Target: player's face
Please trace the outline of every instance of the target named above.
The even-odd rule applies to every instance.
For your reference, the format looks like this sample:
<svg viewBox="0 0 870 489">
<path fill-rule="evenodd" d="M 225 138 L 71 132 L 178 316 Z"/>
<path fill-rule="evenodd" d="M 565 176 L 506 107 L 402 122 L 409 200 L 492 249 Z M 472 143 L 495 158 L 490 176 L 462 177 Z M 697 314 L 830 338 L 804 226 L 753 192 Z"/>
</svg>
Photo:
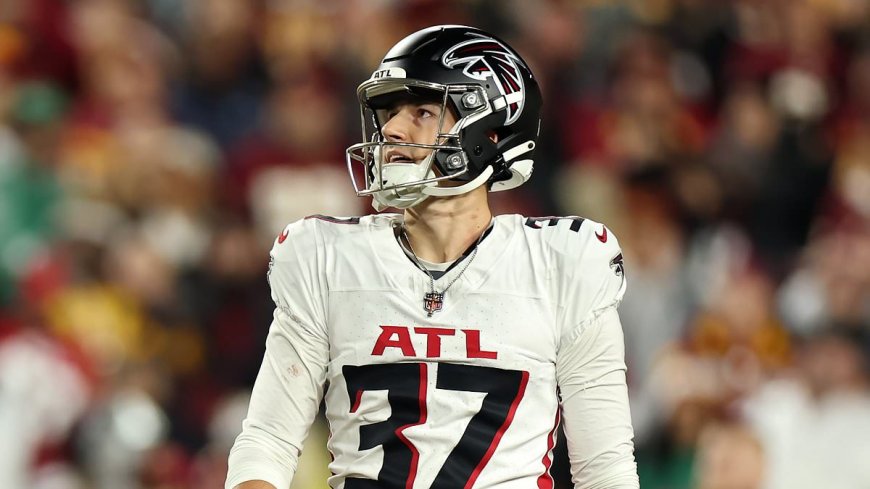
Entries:
<svg viewBox="0 0 870 489">
<path fill-rule="evenodd" d="M 382 119 L 382 134 L 387 142 L 397 142 L 421 144 L 438 144 L 437 135 L 450 129 L 455 124 L 456 119 L 450 110 L 442 112 L 442 105 L 440 101 L 426 102 L 404 101 L 396 104 L 383 112 Z M 384 158 L 385 163 L 398 162 L 420 162 L 431 153 L 431 149 L 412 147 L 391 146 L 387 145 Z"/>
</svg>

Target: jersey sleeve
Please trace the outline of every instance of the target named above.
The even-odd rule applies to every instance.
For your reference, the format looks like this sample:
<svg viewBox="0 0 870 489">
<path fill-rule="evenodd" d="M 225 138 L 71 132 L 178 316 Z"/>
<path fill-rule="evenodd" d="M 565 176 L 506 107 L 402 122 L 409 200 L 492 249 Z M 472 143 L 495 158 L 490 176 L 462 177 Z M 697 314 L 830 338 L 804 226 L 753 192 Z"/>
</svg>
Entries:
<svg viewBox="0 0 870 489">
<path fill-rule="evenodd" d="M 303 442 L 318 411 L 326 376 L 329 353 L 325 321 L 325 285 L 321 273 L 318 239 L 314 222 L 299 221 L 287 227 L 275 243 L 270 254 L 269 282 L 275 309 L 266 344 L 266 352 L 254 386 L 247 416 L 230 454 L 226 488 L 230 489 L 243 482 L 251 480 L 263 480 L 279 488 L 288 488 L 296 469 Z"/>
<path fill-rule="evenodd" d="M 602 224 L 586 219 L 575 237 L 566 236 L 563 243 L 555 242 L 559 255 L 557 272 L 560 278 L 557 301 L 559 305 L 560 344 L 571 344 L 595 318 L 609 308 L 618 306 L 624 295 L 626 284 L 622 254 L 617 238 Z"/>
<path fill-rule="evenodd" d="M 639 484 L 634 454 L 633 437 L 625 371 L 623 334 L 615 306 L 609 306 L 584 327 L 584 331 L 570 345 L 564 345 L 558 354 L 556 372 L 563 415 L 563 427 L 566 439 L 573 483 L 576 489 L 637 489 Z"/>
<path fill-rule="evenodd" d="M 616 309 L 625 292 L 626 283 L 622 254 L 616 237 L 603 225 L 587 219 L 581 227 L 573 248 L 567 243 L 562 249 L 558 274 L 562 280 L 559 289 L 559 310 L 560 339 L 556 362 L 556 373 L 573 484 L 576 489 L 637 489 L 639 485 L 636 467 L 626 381 L 623 332 Z"/>
</svg>

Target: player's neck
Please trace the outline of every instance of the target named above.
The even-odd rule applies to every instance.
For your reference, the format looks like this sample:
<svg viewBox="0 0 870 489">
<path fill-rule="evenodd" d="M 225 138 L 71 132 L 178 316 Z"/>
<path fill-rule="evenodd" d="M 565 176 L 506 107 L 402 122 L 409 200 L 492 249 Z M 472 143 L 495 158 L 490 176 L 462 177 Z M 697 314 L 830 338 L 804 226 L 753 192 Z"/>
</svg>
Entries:
<svg viewBox="0 0 870 489">
<path fill-rule="evenodd" d="M 445 198 L 431 198 L 404 212 L 405 229 L 415 253 L 422 260 L 439 263 L 455 260 L 478 239 L 489 226 L 492 216 L 488 203 L 486 187 L 482 187 L 466 194 Z"/>
</svg>

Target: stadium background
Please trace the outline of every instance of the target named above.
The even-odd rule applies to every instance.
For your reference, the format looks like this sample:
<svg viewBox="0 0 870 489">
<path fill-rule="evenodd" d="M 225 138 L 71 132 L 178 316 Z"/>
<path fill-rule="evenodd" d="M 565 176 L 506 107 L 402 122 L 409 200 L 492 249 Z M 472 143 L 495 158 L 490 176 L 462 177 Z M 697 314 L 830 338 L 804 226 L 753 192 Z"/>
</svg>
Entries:
<svg viewBox="0 0 870 489">
<path fill-rule="evenodd" d="M 285 223 L 311 213 L 343 215 L 369 212 L 368 202 L 353 197 L 344 165 L 344 148 L 360 138 L 354 91 L 393 42 L 426 24 L 459 23 L 478 26 L 504 37 L 530 61 L 545 90 L 545 121 L 534 179 L 519 191 L 493 196 L 495 210 L 533 215 L 578 214 L 608 223 L 624 245 L 630 288 L 622 307 L 640 476 L 643 489 L 865 489 L 870 487 L 870 341 L 870 4 L 864 0 L 627 0 L 599 1 L 394 0 L 5 0 L 0 12 L 0 486 L 41 489 L 180 489 L 222 487 L 228 448 L 239 428 L 271 315 L 265 275 L 268 248 Z M 323 425 L 318 425 L 298 487 L 323 487 Z M 559 450 L 554 470 L 559 488 L 568 488 L 564 453 Z"/>
</svg>

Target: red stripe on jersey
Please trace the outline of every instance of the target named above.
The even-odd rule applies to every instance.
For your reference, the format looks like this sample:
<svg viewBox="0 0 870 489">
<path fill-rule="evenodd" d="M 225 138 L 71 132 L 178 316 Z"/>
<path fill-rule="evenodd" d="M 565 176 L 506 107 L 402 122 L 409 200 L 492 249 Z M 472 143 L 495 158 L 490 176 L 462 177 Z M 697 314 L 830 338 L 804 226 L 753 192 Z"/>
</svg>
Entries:
<svg viewBox="0 0 870 489">
<path fill-rule="evenodd" d="M 406 482 L 406 489 L 412 489 L 416 477 L 419 460 L 419 452 L 415 445 L 403 435 L 403 431 L 410 427 L 424 424 L 427 419 L 427 402 L 426 404 L 428 383 L 427 370 L 427 364 L 421 362 L 420 367 L 420 378 L 418 394 L 418 398 L 420 406 L 420 417 L 418 422 L 404 425 L 396 429 L 395 433 L 402 443 L 406 445 L 412 453 L 411 464 L 407 481 Z"/>
<path fill-rule="evenodd" d="M 494 453 L 502 437 L 512 423 L 515 413 L 522 398 L 523 398 L 529 377 L 529 372 L 523 371 L 520 385 L 516 396 L 511 405 L 506 418 L 494 437 L 486 453 L 472 473 L 465 485 L 463 489 L 470 489 L 474 484 L 482 471 Z"/>
<path fill-rule="evenodd" d="M 360 389 L 356 392 L 354 404 L 352 406 L 350 410 L 351 413 L 355 413 L 358 409 L 360 404 L 363 391 L 364 390 Z"/>
<path fill-rule="evenodd" d="M 537 483 L 539 489 L 553 489 L 554 485 L 554 482 L 550 472 L 553 460 L 552 459 L 552 453 L 555 443 L 555 434 L 560 422 L 560 411 L 557 407 L 555 421 L 553 427 L 549 433 L 548 440 L 547 450 L 542 458 L 542 462 L 544 466 L 544 471 L 538 479 Z"/>
</svg>

